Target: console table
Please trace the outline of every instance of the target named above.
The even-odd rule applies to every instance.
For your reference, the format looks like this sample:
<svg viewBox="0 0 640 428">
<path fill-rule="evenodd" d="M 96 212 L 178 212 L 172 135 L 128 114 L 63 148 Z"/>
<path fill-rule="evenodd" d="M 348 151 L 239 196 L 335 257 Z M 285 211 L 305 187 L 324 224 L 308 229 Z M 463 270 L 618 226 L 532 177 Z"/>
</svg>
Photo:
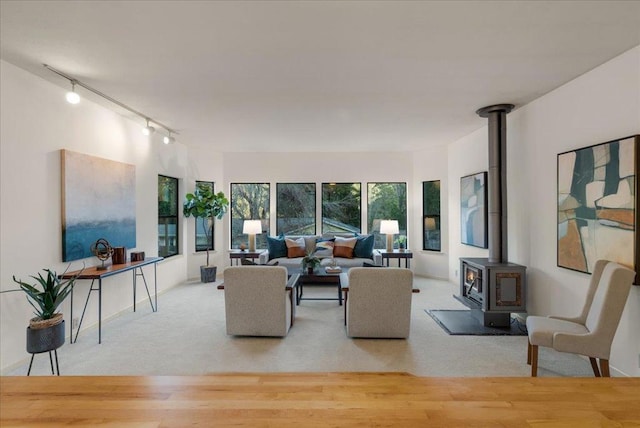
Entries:
<svg viewBox="0 0 640 428">
<path fill-rule="evenodd" d="M 249 251 L 231 250 L 229 254 L 231 265 L 234 265 L 234 259 L 235 261 L 235 265 L 239 265 L 241 259 L 249 259 L 253 260 L 258 259 L 263 250 L 253 252 Z"/>
<path fill-rule="evenodd" d="M 383 250 L 379 250 L 383 260 L 383 263 L 386 258 L 386 266 L 389 266 L 389 262 L 391 258 L 398 259 L 398 267 L 401 267 L 400 263 L 403 258 L 405 262 L 405 268 L 410 268 L 410 260 L 413 256 L 412 252 L 408 250 L 401 251 L 397 250 L 393 250 L 392 252 L 388 252 Z"/>
<path fill-rule="evenodd" d="M 74 292 L 72 287 L 70 295 L 70 310 L 72 322 L 70 324 L 70 344 L 76 342 L 84 317 L 91 293 L 98 290 L 98 343 L 101 343 L 102 294 L 102 279 L 125 272 L 132 271 L 133 275 L 132 279 L 133 285 L 133 310 L 136 311 L 136 293 L 137 277 L 141 276 L 143 280 L 148 296 L 152 311 L 156 312 L 158 308 L 157 301 L 157 263 L 163 259 L 163 257 L 151 257 L 141 261 L 128 262 L 123 264 L 115 264 L 108 266 L 103 270 L 98 269 L 98 266 L 89 267 L 85 269 L 71 272 L 67 272 L 59 276 L 58 278 L 67 279 L 79 274 L 77 280 L 91 280 L 90 286 L 79 323 L 78 323 L 75 340 L 73 336 L 73 296 Z M 154 272 L 154 292 L 155 304 L 152 300 L 144 273 L 142 267 L 153 264 Z M 97 279 L 97 288 L 94 288 L 94 284 Z"/>
</svg>

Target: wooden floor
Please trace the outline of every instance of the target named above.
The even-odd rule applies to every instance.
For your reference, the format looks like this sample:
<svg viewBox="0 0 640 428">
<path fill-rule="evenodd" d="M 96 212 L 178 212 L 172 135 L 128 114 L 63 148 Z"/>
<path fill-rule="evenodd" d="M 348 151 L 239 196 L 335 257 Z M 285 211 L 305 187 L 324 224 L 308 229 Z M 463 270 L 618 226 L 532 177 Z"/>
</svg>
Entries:
<svg viewBox="0 0 640 428">
<path fill-rule="evenodd" d="M 0 377 L 0 427 L 25 426 L 49 427 L 99 425 L 125 427 L 213 426 L 324 427 L 342 426 L 381 427 L 387 426 L 418 427 L 615 427 L 640 426 L 640 378 L 422 378 L 400 373 L 304 373 L 292 374 L 271 373 L 267 374 L 231 374 L 171 377 L 84 376 Z"/>
</svg>

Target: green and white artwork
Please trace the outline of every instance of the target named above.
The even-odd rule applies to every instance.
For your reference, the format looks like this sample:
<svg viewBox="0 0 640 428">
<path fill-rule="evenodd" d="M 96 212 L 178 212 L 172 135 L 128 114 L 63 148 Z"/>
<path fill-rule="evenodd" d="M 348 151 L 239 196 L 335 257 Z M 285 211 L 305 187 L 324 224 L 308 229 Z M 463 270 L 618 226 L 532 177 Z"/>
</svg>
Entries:
<svg viewBox="0 0 640 428">
<path fill-rule="evenodd" d="M 71 261 L 93 256 L 90 250 L 91 244 L 101 238 L 107 239 L 111 246 L 123 246 L 128 249 L 136 247 L 135 166 L 61 149 L 62 193 L 62 243 L 63 261 Z"/>
<path fill-rule="evenodd" d="M 557 213 L 558 225 L 557 262 L 558 266 L 583 272 L 591 273 L 595 262 L 600 259 L 612 260 L 635 270 L 638 266 L 636 225 L 638 221 L 637 172 L 639 136 L 633 136 L 567 152 L 558 155 L 558 209 Z"/>
</svg>

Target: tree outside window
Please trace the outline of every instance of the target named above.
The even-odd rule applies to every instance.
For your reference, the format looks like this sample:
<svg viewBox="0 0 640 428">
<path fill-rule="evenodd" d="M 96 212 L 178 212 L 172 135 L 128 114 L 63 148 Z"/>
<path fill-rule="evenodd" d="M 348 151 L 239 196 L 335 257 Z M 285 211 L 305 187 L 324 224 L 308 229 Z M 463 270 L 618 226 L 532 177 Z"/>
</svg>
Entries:
<svg viewBox="0 0 640 428">
<path fill-rule="evenodd" d="M 350 232 L 357 233 L 361 232 L 361 183 L 322 183 L 322 233 L 335 232 L 333 233 Z"/>
<path fill-rule="evenodd" d="M 178 254 L 179 231 L 178 228 L 178 179 L 171 177 L 160 175 L 158 177 L 158 255 L 162 257 L 168 257 Z"/>
<path fill-rule="evenodd" d="M 386 248 L 386 235 L 380 235 L 380 221 L 386 219 L 393 220 L 397 220 L 399 225 L 399 233 L 394 240 L 394 248 L 398 248 L 398 239 L 400 236 L 407 237 L 407 206 L 406 183 L 394 182 L 367 183 L 368 199 L 368 212 L 367 217 L 368 233 L 375 235 L 375 248 Z"/>
<path fill-rule="evenodd" d="M 244 220 L 261 220 L 262 224 L 262 233 L 256 236 L 256 248 L 267 248 L 266 241 L 266 237 L 270 232 L 269 220 L 270 216 L 270 187 L 269 183 L 232 183 L 230 187 L 231 205 L 231 248 L 239 248 L 240 244 L 247 245 L 248 237 L 242 233 Z"/>
<path fill-rule="evenodd" d="M 276 183 L 276 193 L 277 197 L 276 204 L 277 227 L 276 234 L 301 235 L 311 235 L 316 233 L 316 187 L 315 183 Z"/>
</svg>

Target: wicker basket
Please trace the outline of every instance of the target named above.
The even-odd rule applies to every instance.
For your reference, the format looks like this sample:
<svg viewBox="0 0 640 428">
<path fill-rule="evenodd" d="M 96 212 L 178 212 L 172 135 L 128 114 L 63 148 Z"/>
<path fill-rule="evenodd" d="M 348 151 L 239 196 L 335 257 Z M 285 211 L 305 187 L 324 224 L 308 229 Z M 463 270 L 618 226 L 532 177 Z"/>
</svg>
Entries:
<svg viewBox="0 0 640 428">
<path fill-rule="evenodd" d="M 56 313 L 52 318 L 48 319 L 43 319 L 39 317 L 35 317 L 31 319 L 29 325 L 31 329 L 41 329 L 53 326 L 60 324 L 63 320 L 63 313 Z"/>
</svg>

